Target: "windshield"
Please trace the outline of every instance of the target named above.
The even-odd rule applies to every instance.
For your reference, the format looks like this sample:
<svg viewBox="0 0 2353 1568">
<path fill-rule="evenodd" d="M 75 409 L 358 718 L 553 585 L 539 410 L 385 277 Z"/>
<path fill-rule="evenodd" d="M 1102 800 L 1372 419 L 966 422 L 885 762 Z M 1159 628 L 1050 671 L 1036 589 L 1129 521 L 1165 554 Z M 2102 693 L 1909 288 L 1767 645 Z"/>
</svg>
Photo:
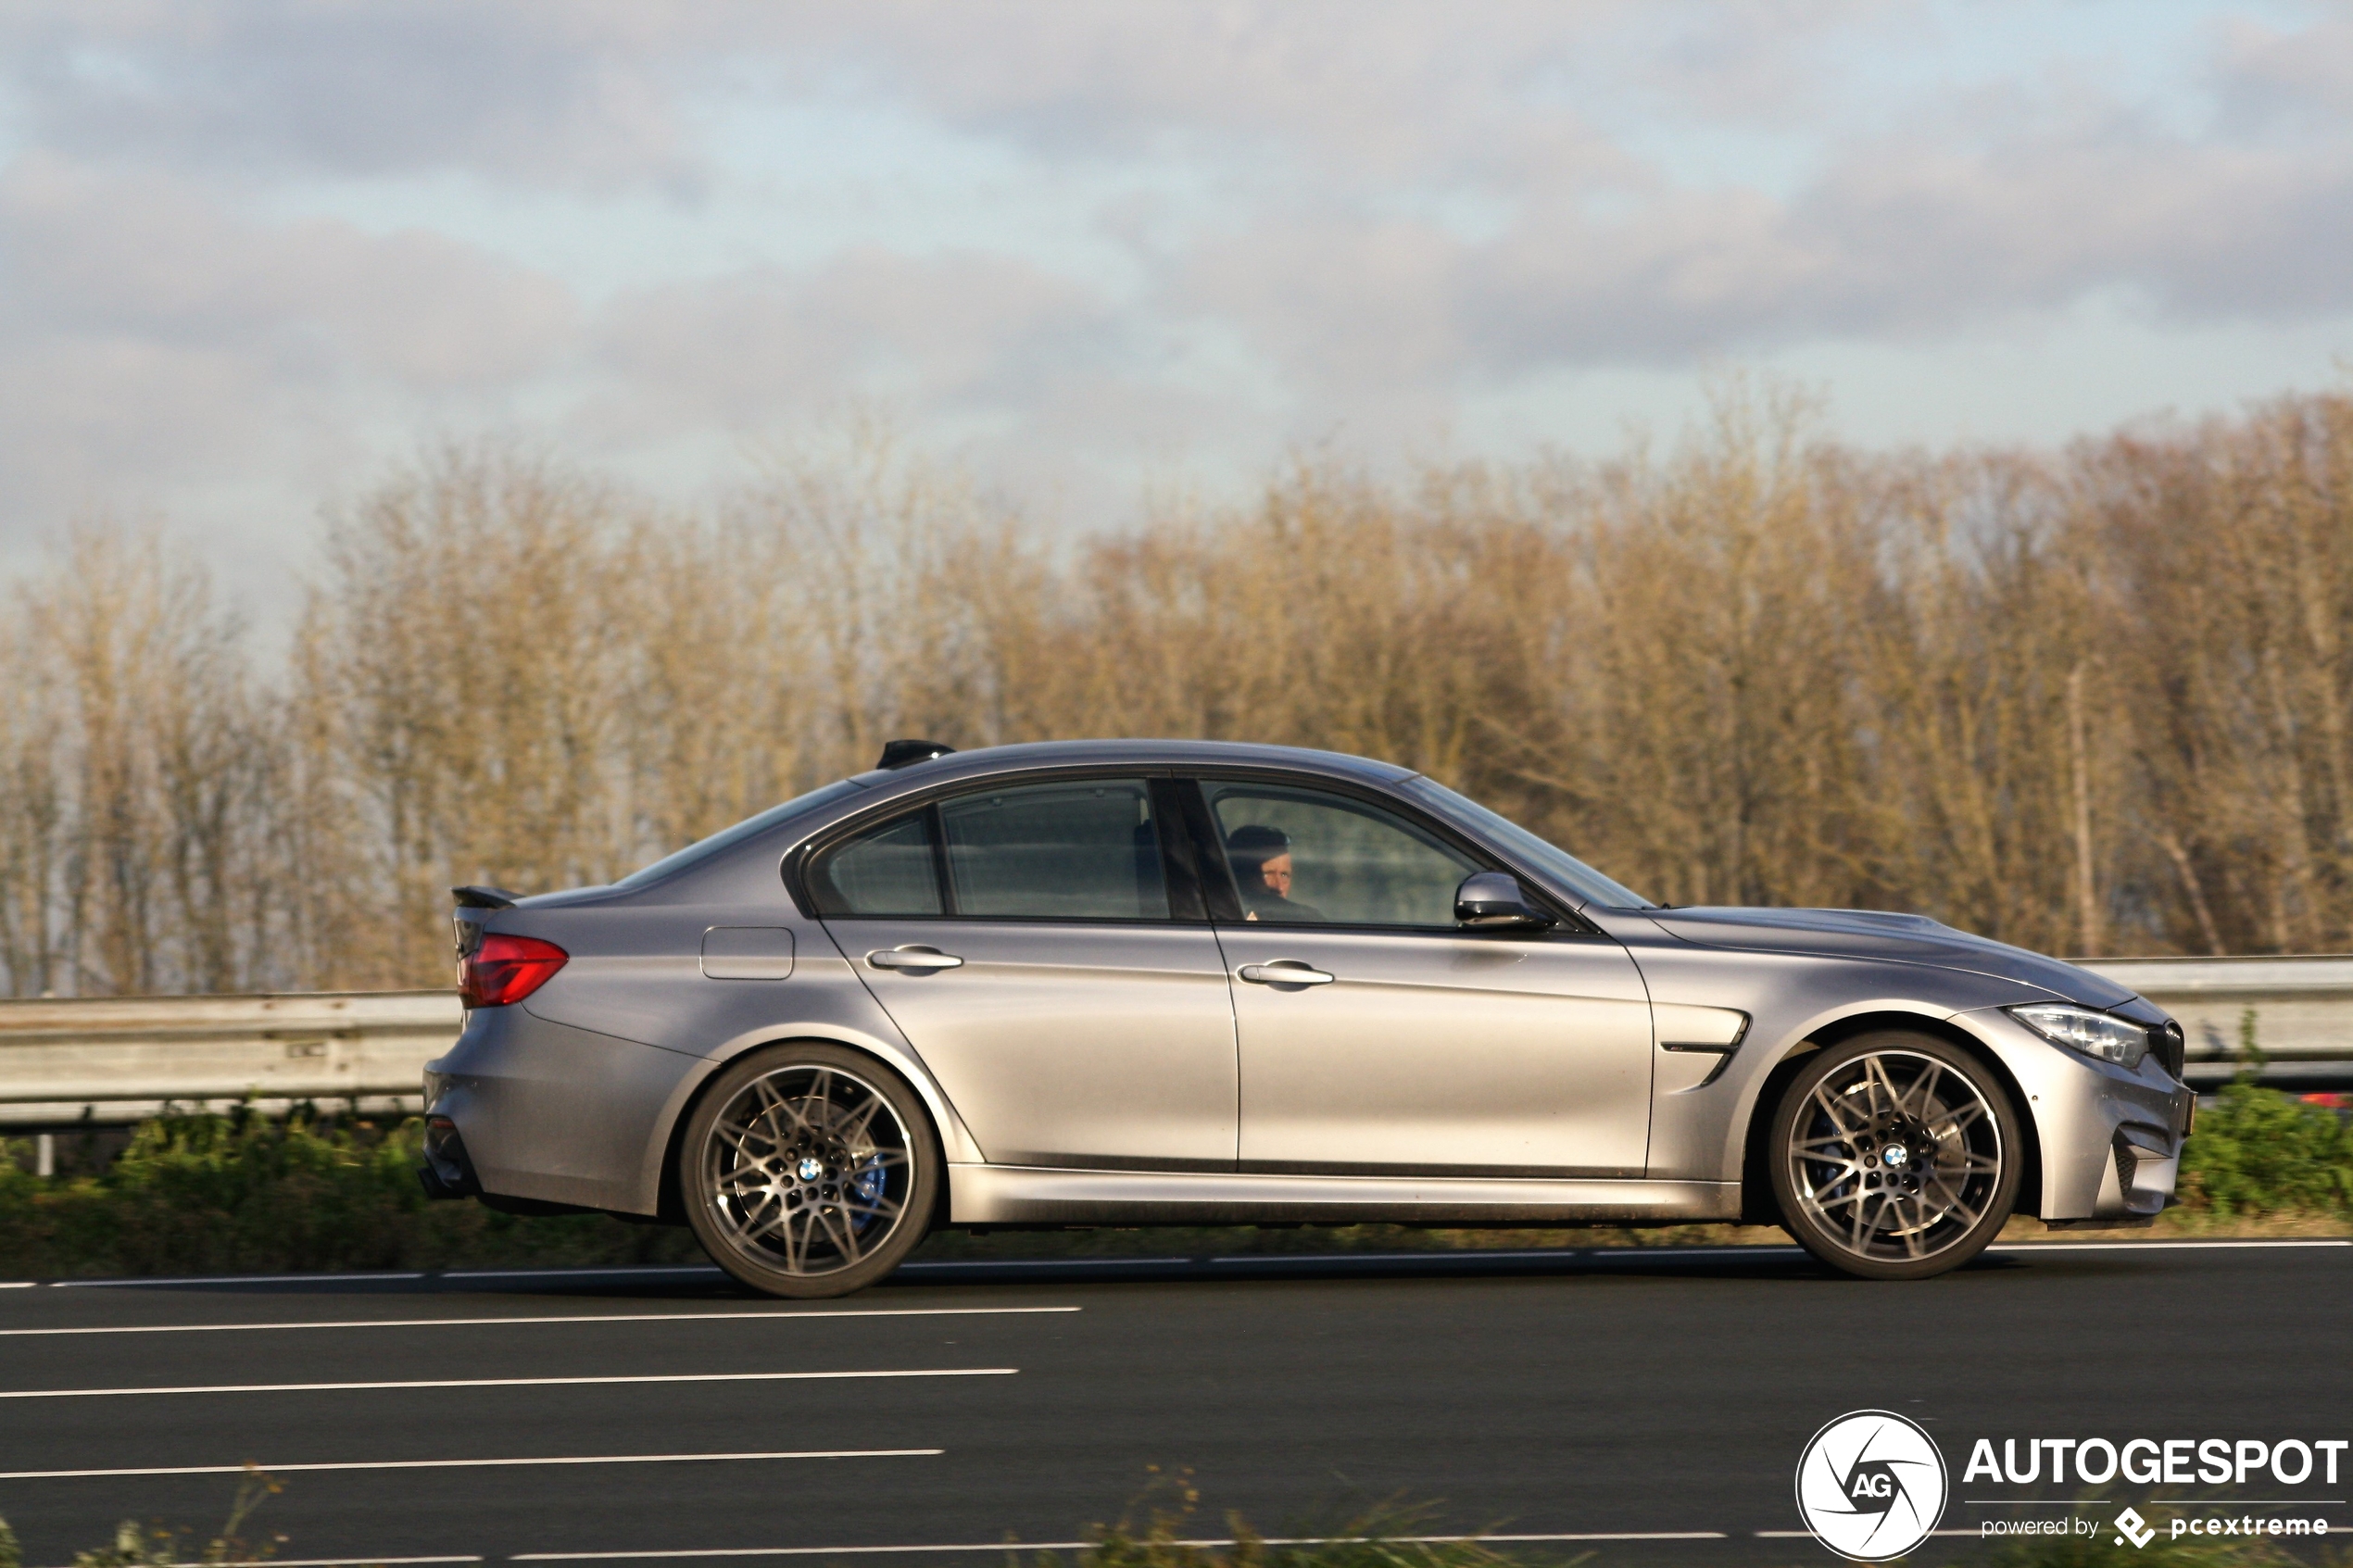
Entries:
<svg viewBox="0 0 2353 1568">
<path fill-rule="evenodd" d="M 1586 902 L 1606 907 L 1626 908 L 1652 907 L 1651 901 L 1622 886 L 1542 838 L 1497 813 L 1421 775 L 1403 782 L 1400 787 L 1445 815 L 1495 841 L 1574 890 Z"/>
<path fill-rule="evenodd" d="M 623 887 L 640 886 L 699 863 L 786 821 L 860 791 L 863 787 L 846 779 L 830 784 L 778 805 L 673 853 L 620 880 L 613 885 Z"/>
</svg>

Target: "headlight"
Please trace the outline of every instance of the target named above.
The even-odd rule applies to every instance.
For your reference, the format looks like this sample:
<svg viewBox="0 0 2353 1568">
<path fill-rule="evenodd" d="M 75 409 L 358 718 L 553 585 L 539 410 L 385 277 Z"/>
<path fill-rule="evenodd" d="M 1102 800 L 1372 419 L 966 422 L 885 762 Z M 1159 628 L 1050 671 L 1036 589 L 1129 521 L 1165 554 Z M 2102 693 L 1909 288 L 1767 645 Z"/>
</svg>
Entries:
<svg viewBox="0 0 2353 1568">
<path fill-rule="evenodd" d="M 2096 1010 L 2066 1004 L 2037 1004 L 2007 1009 L 2010 1014 L 2047 1039 L 2127 1069 L 2137 1067 L 2150 1048 L 2146 1029 Z"/>
</svg>

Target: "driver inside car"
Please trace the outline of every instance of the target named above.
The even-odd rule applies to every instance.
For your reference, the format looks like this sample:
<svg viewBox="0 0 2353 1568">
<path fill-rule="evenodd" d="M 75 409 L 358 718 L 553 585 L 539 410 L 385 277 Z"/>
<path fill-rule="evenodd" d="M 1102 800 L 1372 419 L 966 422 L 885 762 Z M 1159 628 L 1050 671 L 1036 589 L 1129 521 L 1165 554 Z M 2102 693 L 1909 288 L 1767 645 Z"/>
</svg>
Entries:
<svg viewBox="0 0 2353 1568">
<path fill-rule="evenodd" d="M 1227 840 L 1227 858 L 1238 885 L 1246 921 L 1316 922 L 1325 919 L 1322 909 L 1290 897 L 1293 869 L 1290 837 L 1281 830 L 1265 824 L 1249 824 L 1236 829 Z"/>
</svg>

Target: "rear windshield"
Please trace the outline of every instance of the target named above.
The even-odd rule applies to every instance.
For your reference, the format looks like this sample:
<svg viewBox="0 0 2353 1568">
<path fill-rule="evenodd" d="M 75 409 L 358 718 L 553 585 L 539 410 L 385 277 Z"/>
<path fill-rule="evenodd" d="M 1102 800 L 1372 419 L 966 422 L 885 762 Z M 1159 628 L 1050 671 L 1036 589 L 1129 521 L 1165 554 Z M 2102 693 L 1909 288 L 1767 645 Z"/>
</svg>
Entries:
<svg viewBox="0 0 2353 1568">
<path fill-rule="evenodd" d="M 862 786 L 845 779 L 830 784 L 778 805 L 669 855 L 620 880 L 614 885 L 623 887 L 642 886 L 705 861 L 782 823 L 861 791 Z"/>
<path fill-rule="evenodd" d="M 1422 775 L 1403 782 L 1401 788 L 1472 832 L 1485 837 L 1568 885 L 1584 902 L 1609 908 L 1651 908 L 1651 901 L 1624 887 L 1526 828 Z"/>
</svg>

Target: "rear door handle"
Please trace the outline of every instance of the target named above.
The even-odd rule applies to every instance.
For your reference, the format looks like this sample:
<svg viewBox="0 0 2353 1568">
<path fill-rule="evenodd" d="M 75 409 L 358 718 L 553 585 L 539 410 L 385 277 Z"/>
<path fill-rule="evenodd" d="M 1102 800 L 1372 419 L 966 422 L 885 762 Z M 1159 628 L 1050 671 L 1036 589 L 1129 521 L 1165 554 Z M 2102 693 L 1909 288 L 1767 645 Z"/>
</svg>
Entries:
<svg viewBox="0 0 2353 1568">
<path fill-rule="evenodd" d="M 903 947 L 899 948 L 870 951 L 865 957 L 869 965 L 876 969 L 924 972 L 951 969 L 962 966 L 964 961 L 961 957 L 944 954 L 934 948 L 920 947 Z"/>
<path fill-rule="evenodd" d="M 1241 980 L 1252 984 L 1316 985 L 1333 983 L 1337 977 L 1297 960 L 1275 960 L 1268 964 L 1245 964 L 1237 972 Z"/>
</svg>

